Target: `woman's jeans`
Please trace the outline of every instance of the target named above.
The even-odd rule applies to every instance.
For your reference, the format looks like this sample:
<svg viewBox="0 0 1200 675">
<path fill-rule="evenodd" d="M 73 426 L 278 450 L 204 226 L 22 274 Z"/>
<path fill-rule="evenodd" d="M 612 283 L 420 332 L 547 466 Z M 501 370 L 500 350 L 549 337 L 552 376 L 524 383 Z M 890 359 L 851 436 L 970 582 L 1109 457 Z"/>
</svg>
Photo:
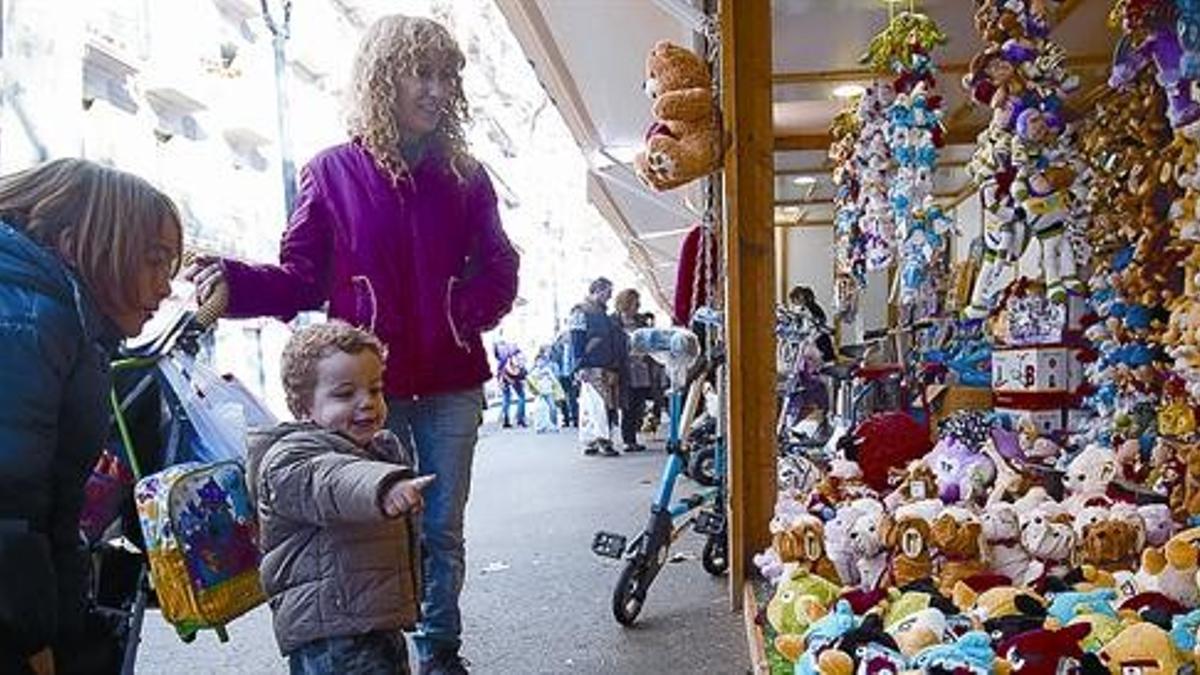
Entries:
<svg viewBox="0 0 1200 675">
<path fill-rule="evenodd" d="M 514 381 L 516 382 L 502 384 L 502 419 L 505 426 L 510 424 L 509 410 L 514 398 L 516 403 L 517 415 L 516 424 L 523 426 L 526 424 L 525 410 L 526 405 L 525 398 L 524 385 L 523 381 Z"/>
<path fill-rule="evenodd" d="M 288 654 L 290 675 L 406 675 L 410 673 L 405 639 L 401 631 L 377 631 L 360 635 L 321 639 L 306 643 Z"/>
<path fill-rule="evenodd" d="M 459 600 L 465 576 L 464 516 L 470 487 L 472 463 L 482 416 L 483 396 L 482 387 L 469 390 L 409 399 L 390 398 L 387 425 L 417 457 L 419 474 L 436 474 L 436 478 L 424 491 L 424 510 L 421 516 L 421 534 L 423 565 L 422 619 L 414 639 L 420 657 L 427 660 L 435 650 L 458 650 L 462 628 Z"/>
</svg>

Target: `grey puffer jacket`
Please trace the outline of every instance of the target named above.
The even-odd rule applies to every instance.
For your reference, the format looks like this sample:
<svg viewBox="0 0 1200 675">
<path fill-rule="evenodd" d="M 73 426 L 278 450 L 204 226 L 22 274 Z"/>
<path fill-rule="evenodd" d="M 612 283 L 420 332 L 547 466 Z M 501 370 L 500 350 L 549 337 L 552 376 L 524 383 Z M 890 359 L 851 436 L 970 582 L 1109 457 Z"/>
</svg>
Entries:
<svg viewBox="0 0 1200 675">
<path fill-rule="evenodd" d="M 375 457 L 341 434 L 307 423 L 287 423 L 251 435 L 247 464 L 248 480 L 260 519 L 261 577 L 272 611 L 277 642 L 285 655 L 304 644 L 322 638 L 355 635 L 378 630 L 411 629 L 417 621 L 419 608 L 416 528 L 408 517 L 388 518 L 380 507 L 382 493 L 397 481 L 415 476 L 395 450 L 384 457 L 374 445 Z"/>
</svg>

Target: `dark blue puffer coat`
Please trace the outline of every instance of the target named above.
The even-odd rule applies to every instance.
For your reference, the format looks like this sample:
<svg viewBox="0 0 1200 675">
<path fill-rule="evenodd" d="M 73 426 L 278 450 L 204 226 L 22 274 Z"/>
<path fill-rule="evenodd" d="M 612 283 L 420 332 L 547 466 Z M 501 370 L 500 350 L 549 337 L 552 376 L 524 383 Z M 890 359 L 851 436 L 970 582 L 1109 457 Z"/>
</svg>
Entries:
<svg viewBox="0 0 1200 675">
<path fill-rule="evenodd" d="M 109 360 L 120 340 L 114 326 L 106 320 L 59 256 L 0 221 L 0 665 L 56 642 L 65 643 L 83 627 L 86 567 L 78 527 L 84 485 L 101 449 L 108 423 Z"/>
</svg>

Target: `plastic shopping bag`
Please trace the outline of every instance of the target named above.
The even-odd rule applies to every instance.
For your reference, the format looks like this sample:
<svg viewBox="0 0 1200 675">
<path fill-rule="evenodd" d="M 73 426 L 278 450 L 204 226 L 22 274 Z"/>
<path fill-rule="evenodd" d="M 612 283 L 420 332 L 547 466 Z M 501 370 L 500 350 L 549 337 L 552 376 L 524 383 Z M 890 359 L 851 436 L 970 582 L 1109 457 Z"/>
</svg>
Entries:
<svg viewBox="0 0 1200 675">
<path fill-rule="evenodd" d="M 607 410 L 603 397 L 597 389 L 589 382 L 583 382 L 580 387 L 579 404 L 579 435 L 581 442 L 586 444 L 598 440 L 610 440 Z"/>
<path fill-rule="evenodd" d="M 220 375 L 210 367 L 183 353 L 176 353 L 160 361 L 158 366 L 164 380 L 190 422 L 198 442 L 192 444 L 188 458 L 204 462 L 212 462 L 231 459 L 240 460 L 246 455 L 246 433 L 252 428 L 274 426 L 277 422 L 275 416 L 232 375 Z"/>
</svg>

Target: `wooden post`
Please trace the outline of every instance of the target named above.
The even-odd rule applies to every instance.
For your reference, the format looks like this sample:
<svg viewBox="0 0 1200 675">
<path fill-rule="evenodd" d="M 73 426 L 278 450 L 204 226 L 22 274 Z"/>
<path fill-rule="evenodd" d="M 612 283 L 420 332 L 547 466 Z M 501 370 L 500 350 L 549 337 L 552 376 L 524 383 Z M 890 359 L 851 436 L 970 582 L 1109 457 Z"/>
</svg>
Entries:
<svg viewBox="0 0 1200 675">
<path fill-rule="evenodd" d="M 724 202 L 726 211 L 724 246 L 726 261 L 726 334 L 728 385 L 730 600 L 739 609 L 752 555 L 769 543 L 768 525 L 775 500 L 775 371 L 774 302 L 775 245 L 773 215 L 772 38 L 771 1 L 762 0 L 720 0 L 722 105 L 725 125 L 733 143 L 725 153 Z"/>
</svg>

